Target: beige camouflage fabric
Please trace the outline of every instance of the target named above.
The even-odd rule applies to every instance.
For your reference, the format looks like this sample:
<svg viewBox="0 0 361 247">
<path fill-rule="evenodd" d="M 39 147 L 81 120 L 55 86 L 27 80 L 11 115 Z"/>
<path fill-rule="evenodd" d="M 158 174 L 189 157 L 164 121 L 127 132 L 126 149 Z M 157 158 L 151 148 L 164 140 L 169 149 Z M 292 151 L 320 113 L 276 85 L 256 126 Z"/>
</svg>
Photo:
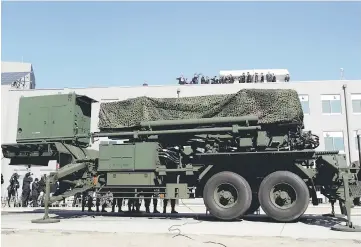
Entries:
<svg viewBox="0 0 361 247">
<path fill-rule="evenodd" d="M 301 104 L 296 90 L 282 89 L 242 89 L 235 94 L 202 96 L 177 98 L 157 98 L 141 97 L 120 101 L 105 103 L 100 104 L 99 119 L 99 129 L 103 130 L 115 128 L 132 127 L 139 125 L 140 122 L 146 121 L 185 119 L 210 118 L 217 117 L 232 117 L 250 115 L 258 115 L 260 124 L 266 124 L 289 123 L 303 125 L 303 113 Z"/>
</svg>

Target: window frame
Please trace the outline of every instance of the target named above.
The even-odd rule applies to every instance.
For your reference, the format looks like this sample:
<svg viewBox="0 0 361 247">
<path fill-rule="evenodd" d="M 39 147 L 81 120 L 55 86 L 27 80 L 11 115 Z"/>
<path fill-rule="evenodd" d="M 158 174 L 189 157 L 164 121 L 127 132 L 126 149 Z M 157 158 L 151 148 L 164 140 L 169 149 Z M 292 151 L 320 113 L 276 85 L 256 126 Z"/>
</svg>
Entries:
<svg viewBox="0 0 361 247">
<path fill-rule="evenodd" d="M 321 109 L 322 115 L 342 115 L 343 113 L 342 105 L 341 100 L 341 95 L 339 94 L 322 94 L 321 97 Z M 339 101 L 340 107 L 340 112 L 332 112 L 332 107 L 331 102 L 334 101 Z M 325 101 L 329 102 L 330 106 L 331 113 L 330 111 L 329 113 L 323 112 L 323 102 Z M 338 99 L 333 99 L 336 97 Z"/>
<path fill-rule="evenodd" d="M 355 115 L 361 115 L 361 109 L 360 107 L 360 112 L 356 112 L 354 111 L 353 102 L 356 101 L 360 101 L 360 106 L 361 104 L 361 94 L 359 93 L 355 94 L 351 94 L 351 103 L 352 113 Z"/>
<path fill-rule="evenodd" d="M 298 95 L 300 102 L 301 100 L 301 106 L 302 106 L 302 102 L 307 102 L 308 104 L 308 112 L 306 113 L 303 108 L 303 106 L 302 108 L 304 115 L 310 115 L 310 106 L 309 95 L 307 94 L 300 94 Z M 304 98 L 303 97 L 307 99 L 302 99 L 300 98 Z"/>
<path fill-rule="evenodd" d="M 345 140 L 343 131 L 323 131 L 323 139 L 325 146 L 325 151 L 339 151 L 341 153 L 345 153 L 346 151 Z M 339 150 L 335 149 L 335 145 L 334 138 L 342 138 L 343 148 L 343 150 Z M 327 150 L 326 147 L 326 142 L 325 138 L 327 137 L 331 137 L 332 138 L 333 146 L 334 150 Z M 328 135 L 330 136 L 327 136 Z"/>
</svg>

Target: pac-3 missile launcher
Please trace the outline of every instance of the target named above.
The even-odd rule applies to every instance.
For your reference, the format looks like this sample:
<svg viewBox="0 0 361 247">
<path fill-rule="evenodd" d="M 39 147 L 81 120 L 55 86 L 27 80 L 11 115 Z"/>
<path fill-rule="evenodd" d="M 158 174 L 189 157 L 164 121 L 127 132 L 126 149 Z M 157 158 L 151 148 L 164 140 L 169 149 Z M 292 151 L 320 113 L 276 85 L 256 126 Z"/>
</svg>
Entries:
<svg viewBox="0 0 361 247">
<path fill-rule="evenodd" d="M 99 132 L 92 133 L 90 129 L 92 104 L 96 100 L 73 93 L 32 97 L 24 97 L 20 99 L 17 140 L 15 144 L 2 144 L 3 157 L 10 159 L 10 165 L 26 164 L 33 165 L 47 165 L 50 160 L 57 160 L 61 168 L 48 176 L 46 189 L 45 216 L 42 221 L 55 221 L 48 217 L 48 204 L 91 189 L 101 193 L 112 191 L 115 196 L 121 198 L 146 198 L 155 197 L 169 199 L 202 198 L 209 212 L 219 220 L 232 220 L 254 212 L 260 207 L 270 217 L 277 221 L 288 222 L 296 220 L 303 215 L 311 201 L 314 205 L 318 204 L 316 187 L 334 204 L 338 200 L 343 214 L 348 216 L 347 230 L 359 230 L 351 221 L 351 209 L 353 200 L 361 196 L 360 166 L 348 167 L 345 155 L 337 152 L 316 152 L 319 142 L 317 136 L 303 130 L 303 115 L 296 91 L 291 90 L 243 90 L 233 95 L 216 95 L 175 99 L 155 99 L 143 97 L 124 101 L 101 104 L 99 115 Z M 106 137 L 112 141 L 99 144 L 99 150 L 91 150 L 91 145 L 101 137 Z M 60 185 L 59 191 L 50 198 L 50 184 L 58 181 Z"/>
</svg>

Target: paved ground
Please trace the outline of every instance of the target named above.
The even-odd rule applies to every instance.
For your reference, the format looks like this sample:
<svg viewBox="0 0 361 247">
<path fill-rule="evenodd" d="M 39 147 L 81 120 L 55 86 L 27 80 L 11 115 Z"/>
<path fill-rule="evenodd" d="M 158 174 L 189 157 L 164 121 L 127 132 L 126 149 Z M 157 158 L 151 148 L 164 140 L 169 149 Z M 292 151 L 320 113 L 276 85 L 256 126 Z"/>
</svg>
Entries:
<svg viewBox="0 0 361 247">
<path fill-rule="evenodd" d="M 352 233 L 331 231 L 330 226 L 344 222 L 343 218 L 330 218 L 314 215 L 330 212 L 329 207 L 310 207 L 305 216 L 298 223 L 279 223 L 271 222 L 264 214 L 248 216 L 241 220 L 233 222 L 219 222 L 204 214 L 204 207 L 192 207 L 178 207 L 179 215 L 145 215 L 131 216 L 124 214 L 100 213 L 82 213 L 77 209 L 51 209 L 51 216 L 61 219 L 61 223 L 47 224 L 32 224 L 30 220 L 42 217 L 43 209 L 27 209 L 19 211 L 12 209 L 3 209 L 1 220 L 3 246 L 19 247 L 24 245 L 24 240 L 31 241 L 32 245 L 39 247 L 49 246 L 49 241 L 53 242 L 52 247 L 73 245 L 78 243 L 83 245 L 87 240 L 92 246 L 98 245 L 137 246 L 170 246 L 174 247 L 215 245 L 221 242 L 220 246 L 250 246 L 256 244 L 265 244 L 269 247 L 285 244 L 296 246 L 302 246 L 306 244 L 311 246 L 326 247 L 338 246 L 342 244 L 349 246 L 361 246 L 361 233 Z M 355 208 L 353 213 L 354 222 L 361 225 L 361 208 Z"/>
</svg>

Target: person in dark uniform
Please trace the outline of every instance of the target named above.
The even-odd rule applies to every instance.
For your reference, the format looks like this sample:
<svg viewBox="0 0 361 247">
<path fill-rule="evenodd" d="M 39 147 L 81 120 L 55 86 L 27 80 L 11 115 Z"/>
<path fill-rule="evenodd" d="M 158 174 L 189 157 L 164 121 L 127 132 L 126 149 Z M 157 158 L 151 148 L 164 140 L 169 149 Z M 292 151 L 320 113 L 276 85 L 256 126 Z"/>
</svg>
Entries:
<svg viewBox="0 0 361 247">
<path fill-rule="evenodd" d="M 171 201 L 171 213 L 174 214 L 179 213 L 175 210 L 175 206 L 176 200 L 174 199 L 169 200 Z M 166 213 L 166 209 L 168 201 L 168 199 L 164 199 L 163 204 L 163 213 Z"/>
<path fill-rule="evenodd" d="M 138 198 L 129 198 L 128 201 L 128 212 L 134 212 L 139 213 L 140 211 L 140 203 Z"/>
<path fill-rule="evenodd" d="M 177 82 L 181 85 L 182 85 L 186 84 L 185 79 L 182 74 L 181 76 L 175 79 L 179 81 Z"/>
<path fill-rule="evenodd" d="M 89 192 L 82 192 L 81 194 L 82 200 L 81 198 L 82 212 L 86 211 L 85 210 L 85 206 L 89 207 L 88 208 L 88 212 L 92 212 L 92 200 L 90 204 L 89 202 L 89 197 L 88 199 L 89 195 L 88 197 Z"/>
<path fill-rule="evenodd" d="M 2 172 L 1 175 L 1 185 L 4 184 L 4 180 Z"/>
<path fill-rule="evenodd" d="M 258 83 L 258 73 L 255 73 L 254 82 L 257 83 Z"/>
<path fill-rule="evenodd" d="M 94 191 L 87 191 L 89 192 L 85 195 L 87 195 L 86 202 L 88 208 L 88 212 L 93 212 L 92 207 L 94 206 L 93 201 L 93 197 Z"/>
<path fill-rule="evenodd" d="M 151 197 L 153 196 L 153 213 L 159 213 L 159 211 L 157 209 L 158 199 L 157 201 L 156 194 L 147 194 Z M 150 213 L 150 208 L 151 198 L 146 198 L 144 200 L 146 211 L 148 213 Z"/>
<path fill-rule="evenodd" d="M 114 195 L 112 203 L 112 212 L 115 212 L 115 207 L 117 204 L 118 208 L 118 212 L 122 212 L 122 210 L 123 198 L 118 198 L 116 197 L 120 197 L 123 195 L 116 193 L 114 193 Z"/>
<path fill-rule="evenodd" d="M 102 211 L 100 212 L 108 212 L 104 209 L 106 209 L 106 207 L 110 206 L 113 200 L 113 195 L 109 190 L 106 194 L 101 197 L 101 201 Z"/>
<path fill-rule="evenodd" d="M 96 193 L 96 212 L 100 212 L 99 208 L 101 204 L 101 199 L 102 197 L 100 193 Z"/>
<path fill-rule="evenodd" d="M 202 74 L 201 80 L 201 84 L 206 84 L 206 81 L 204 76 Z"/>
<path fill-rule="evenodd" d="M 264 81 L 264 77 L 263 73 L 261 73 L 260 82 L 263 83 Z"/>
<path fill-rule="evenodd" d="M 219 84 L 224 84 L 226 78 L 224 76 L 220 76 L 219 79 Z"/>
<path fill-rule="evenodd" d="M 46 186 L 46 175 L 43 175 L 38 183 L 39 187 L 39 191 L 42 192 L 46 193 L 45 192 Z"/>
<path fill-rule="evenodd" d="M 93 191 L 87 191 L 82 193 L 82 212 L 84 212 L 85 208 L 86 205 L 88 208 L 88 212 L 93 212 L 92 208 L 93 204 Z"/>
<path fill-rule="evenodd" d="M 235 79 L 231 74 L 230 77 L 229 83 L 232 84 L 234 83 Z"/>
<path fill-rule="evenodd" d="M 248 71 L 247 73 L 247 77 L 246 75 L 247 81 L 247 83 L 251 83 L 252 81 L 252 77 Z"/>
<path fill-rule="evenodd" d="M 272 80 L 272 75 L 269 71 L 266 76 L 266 80 L 267 82 L 271 82 Z"/>
<path fill-rule="evenodd" d="M 240 80 L 241 83 L 245 83 L 246 82 L 246 78 L 245 73 L 242 73 L 242 77 L 241 75 Z"/>
<path fill-rule="evenodd" d="M 11 177 L 9 181 L 9 185 L 7 189 L 8 193 L 8 205 L 10 208 L 10 202 L 11 198 L 14 198 L 16 200 L 15 207 L 18 206 L 17 203 L 17 191 L 20 186 L 19 185 L 19 180 L 18 182 L 19 176 L 17 173 L 14 173 Z"/>
<path fill-rule="evenodd" d="M 287 74 L 285 78 L 285 82 L 289 82 L 290 78 L 289 74 Z"/>
<path fill-rule="evenodd" d="M 208 76 L 206 76 L 205 83 L 206 84 L 210 84 L 210 80 Z"/>
<path fill-rule="evenodd" d="M 24 179 L 23 178 L 22 193 L 22 207 L 27 207 L 31 191 L 30 186 L 30 185 L 33 181 L 33 179 L 30 172 L 28 172 L 27 174 L 26 172 Z"/>
<path fill-rule="evenodd" d="M 276 77 L 274 73 L 272 75 L 272 82 L 276 82 Z"/>
<path fill-rule="evenodd" d="M 80 199 L 80 201 L 82 196 L 81 193 L 77 193 L 74 195 L 73 204 L 72 202 L 72 207 L 76 207 L 77 205 L 78 200 Z"/>
<path fill-rule="evenodd" d="M 35 178 L 34 182 L 32 184 L 32 197 L 33 207 L 38 207 L 38 202 L 39 192 L 40 194 L 39 189 L 38 178 Z"/>
<path fill-rule="evenodd" d="M 191 81 L 191 84 L 198 84 L 198 75 L 195 73 Z"/>
<path fill-rule="evenodd" d="M 46 174 L 44 174 L 40 179 L 39 183 L 38 181 L 39 188 L 40 204 L 41 207 L 44 207 L 44 198 L 46 187 Z"/>
</svg>

